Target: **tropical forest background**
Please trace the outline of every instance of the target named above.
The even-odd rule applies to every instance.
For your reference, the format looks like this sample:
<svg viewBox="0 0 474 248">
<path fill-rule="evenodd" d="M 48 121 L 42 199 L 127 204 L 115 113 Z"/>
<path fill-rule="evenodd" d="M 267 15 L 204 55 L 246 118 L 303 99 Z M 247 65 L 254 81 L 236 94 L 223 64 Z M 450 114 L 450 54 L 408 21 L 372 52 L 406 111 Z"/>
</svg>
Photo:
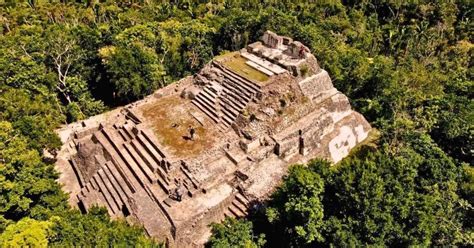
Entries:
<svg viewBox="0 0 474 248">
<path fill-rule="evenodd" d="M 270 199 L 245 220 L 228 219 L 222 224 L 213 224 L 213 234 L 208 245 L 212 247 L 236 247 L 393 246 L 451 246 L 472 247 L 474 243 L 474 178 L 473 157 L 474 147 L 473 18 L 473 1 L 359 1 L 347 0 L 307 1 L 275 0 L 223 1 L 13 1 L 0 1 L 0 246 L 160 246 L 146 236 L 140 227 L 130 226 L 123 221 L 111 221 L 104 209 L 95 209 L 86 215 L 67 206 L 67 197 L 55 180 L 58 176 L 52 162 L 42 156 L 45 150 L 54 153 L 62 145 L 54 130 L 61 125 L 83 119 L 141 98 L 157 89 L 185 76 L 194 74 L 216 55 L 241 48 L 258 39 L 266 29 L 292 37 L 308 46 L 332 77 L 335 87 L 348 96 L 354 108 L 363 114 L 378 131 L 376 136 L 333 167 L 327 161 L 315 160 L 306 165 L 295 165 Z"/>
</svg>

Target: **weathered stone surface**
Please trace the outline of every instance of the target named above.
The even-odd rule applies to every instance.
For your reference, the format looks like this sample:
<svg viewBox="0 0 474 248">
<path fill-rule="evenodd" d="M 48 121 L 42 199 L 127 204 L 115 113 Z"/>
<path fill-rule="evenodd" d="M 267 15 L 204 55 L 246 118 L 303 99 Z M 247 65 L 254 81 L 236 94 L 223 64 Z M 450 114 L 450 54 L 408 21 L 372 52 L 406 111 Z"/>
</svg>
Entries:
<svg viewBox="0 0 474 248">
<path fill-rule="evenodd" d="M 317 156 L 337 162 L 349 154 L 351 149 L 366 138 L 371 127 L 361 115 L 353 111 L 346 96 L 335 89 L 327 72 L 320 69 L 316 59 L 306 46 L 289 38 L 266 32 L 262 42 L 257 42 L 238 52 L 216 58 L 193 77 L 188 77 L 157 91 L 144 99 L 124 107 L 91 118 L 80 123 L 72 123 L 58 131 L 64 145 L 58 154 L 56 166 L 61 175 L 59 180 L 71 196 L 70 203 L 86 211 L 94 205 L 105 206 L 113 218 L 122 218 L 142 224 L 148 234 L 175 247 L 202 246 L 210 234 L 209 223 L 223 220 L 224 216 L 241 217 L 248 213 L 251 202 L 266 199 L 280 182 L 290 164 L 306 162 Z"/>
</svg>

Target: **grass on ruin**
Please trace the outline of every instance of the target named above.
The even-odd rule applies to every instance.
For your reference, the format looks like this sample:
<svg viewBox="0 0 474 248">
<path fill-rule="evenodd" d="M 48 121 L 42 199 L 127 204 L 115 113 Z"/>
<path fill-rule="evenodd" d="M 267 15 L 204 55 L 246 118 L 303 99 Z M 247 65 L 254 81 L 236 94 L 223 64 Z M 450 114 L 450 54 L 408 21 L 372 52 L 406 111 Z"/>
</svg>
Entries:
<svg viewBox="0 0 474 248">
<path fill-rule="evenodd" d="M 253 68 L 246 64 L 247 60 L 248 59 L 242 58 L 238 52 L 234 52 L 232 53 L 225 54 L 218 57 L 217 56 L 217 61 L 222 60 L 222 63 L 227 67 L 238 74 L 252 80 L 259 82 L 263 82 L 268 80 L 269 76 Z M 228 58 L 231 57 L 233 58 Z"/>
<path fill-rule="evenodd" d="M 189 109 L 189 102 L 187 102 L 178 96 L 170 96 L 168 97 L 164 97 L 154 102 L 142 106 L 140 110 L 148 123 L 153 130 L 157 138 L 162 145 L 166 146 L 166 150 L 175 156 L 184 157 L 191 157 L 197 155 L 213 146 L 216 135 L 212 130 L 204 128 L 188 111 Z M 189 133 L 188 129 L 191 124 L 196 130 L 195 140 L 188 140 Z"/>
</svg>

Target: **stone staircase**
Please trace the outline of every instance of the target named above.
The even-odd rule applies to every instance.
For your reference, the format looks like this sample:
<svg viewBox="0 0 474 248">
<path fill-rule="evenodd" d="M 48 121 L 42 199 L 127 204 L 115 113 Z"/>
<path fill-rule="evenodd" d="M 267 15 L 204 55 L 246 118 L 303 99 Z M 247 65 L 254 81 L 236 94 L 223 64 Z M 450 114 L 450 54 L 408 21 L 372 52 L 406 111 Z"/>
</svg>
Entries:
<svg viewBox="0 0 474 248">
<path fill-rule="evenodd" d="M 229 206 L 224 212 L 224 217 L 236 218 L 240 218 L 245 217 L 248 213 L 249 204 L 249 200 L 242 194 L 240 192 L 235 195 L 235 198 Z"/>
<path fill-rule="evenodd" d="M 202 91 L 193 99 L 192 103 L 196 106 L 216 123 L 220 123 L 220 113 L 219 106 L 218 101 L 219 103 L 218 96 L 219 92 L 217 91 L 215 83 L 211 83 L 211 84 L 206 85 Z"/>
<path fill-rule="evenodd" d="M 220 125 L 221 130 L 225 130 L 230 127 L 237 117 L 247 105 L 252 100 L 260 93 L 260 86 L 253 82 L 235 73 L 216 62 L 213 62 L 213 65 L 219 74 L 223 76 L 223 80 L 219 82 L 213 81 L 205 86 L 192 102 L 198 108 L 216 123 Z"/>
<path fill-rule="evenodd" d="M 96 162 L 100 165 L 99 169 L 89 181 L 77 196 L 79 201 L 82 203 L 86 211 L 94 204 L 106 207 L 112 216 L 122 216 L 129 211 L 130 207 L 128 200 L 138 191 L 145 192 L 153 199 L 158 199 L 160 202 L 168 197 L 170 190 L 170 179 L 168 175 L 169 164 L 166 160 L 166 155 L 160 150 L 147 132 L 137 129 L 132 122 L 126 122 L 122 125 L 116 124 L 111 128 L 102 128 L 97 132 L 93 134 L 93 140 L 104 148 L 104 155 L 99 154 L 95 156 Z"/>
</svg>

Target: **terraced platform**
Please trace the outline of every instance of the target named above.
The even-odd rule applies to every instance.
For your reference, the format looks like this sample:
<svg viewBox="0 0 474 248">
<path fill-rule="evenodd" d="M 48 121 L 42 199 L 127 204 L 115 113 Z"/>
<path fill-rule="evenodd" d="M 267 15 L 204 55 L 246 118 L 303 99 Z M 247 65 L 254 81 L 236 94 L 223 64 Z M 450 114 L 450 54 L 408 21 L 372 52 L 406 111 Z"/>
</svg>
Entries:
<svg viewBox="0 0 474 248">
<path fill-rule="evenodd" d="M 363 116 L 352 110 L 348 98 L 335 89 L 327 72 L 320 68 L 314 55 L 300 42 L 267 31 L 260 42 L 253 43 L 240 51 L 221 56 L 212 61 L 196 75 L 185 78 L 158 91 L 142 100 L 78 123 L 71 124 L 58 131 L 64 144 L 57 156 L 56 168 L 61 174 L 59 181 L 70 195 L 70 203 L 85 212 L 94 206 L 104 206 L 113 218 L 124 218 L 130 222 L 142 225 L 149 235 L 165 242 L 170 247 L 202 247 L 210 233 L 209 224 L 227 218 L 243 218 L 270 195 L 285 174 L 289 165 L 296 163 L 303 163 L 317 156 L 336 162 L 347 156 L 351 149 L 366 138 L 371 128 Z"/>
</svg>

